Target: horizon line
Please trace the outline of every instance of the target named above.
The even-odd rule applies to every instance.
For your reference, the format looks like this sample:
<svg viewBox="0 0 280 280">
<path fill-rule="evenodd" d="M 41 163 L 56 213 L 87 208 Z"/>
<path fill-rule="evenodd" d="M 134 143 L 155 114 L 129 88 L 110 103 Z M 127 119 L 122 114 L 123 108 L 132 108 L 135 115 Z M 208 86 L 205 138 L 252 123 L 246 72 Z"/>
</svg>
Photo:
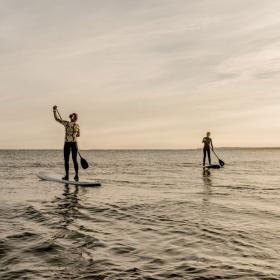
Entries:
<svg viewBox="0 0 280 280">
<path fill-rule="evenodd" d="M 82 151 L 131 151 L 135 150 L 136 151 L 157 150 L 159 151 L 170 150 L 175 150 L 173 151 L 180 150 L 199 150 L 203 149 L 203 147 L 201 148 L 100 148 L 92 149 L 94 148 L 86 149 L 79 149 Z M 49 148 L 51 149 L 45 148 L 0 148 L 0 151 L 4 151 L 8 150 L 15 151 L 60 151 L 64 149 Z M 227 146 L 223 147 L 215 147 L 215 149 L 280 149 L 280 146 L 254 146 L 242 147 L 238 146 L 236 147 L 232 146 L 226 147 Z"/>
</svg>

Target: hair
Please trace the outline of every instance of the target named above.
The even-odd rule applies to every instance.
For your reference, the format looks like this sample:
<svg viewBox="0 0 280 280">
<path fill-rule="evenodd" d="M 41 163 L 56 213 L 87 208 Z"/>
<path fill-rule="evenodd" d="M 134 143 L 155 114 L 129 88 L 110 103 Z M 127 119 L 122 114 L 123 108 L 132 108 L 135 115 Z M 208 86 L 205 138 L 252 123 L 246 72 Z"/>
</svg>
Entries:
<svg viewBox="0 0 280 280">
<path fill-rule="evenodd" d="M 69 115 L 69 117 L 71 120 L 71 121 L 75 119 L 77 120 L 78 116 L 77 113 L 73 113 Z"/>
<path fill-rule="evenodd" d="M 210 135 L 211 134 L 209 130 L 206 134 L 208 135 L 209 134 Z"/>
</svg>

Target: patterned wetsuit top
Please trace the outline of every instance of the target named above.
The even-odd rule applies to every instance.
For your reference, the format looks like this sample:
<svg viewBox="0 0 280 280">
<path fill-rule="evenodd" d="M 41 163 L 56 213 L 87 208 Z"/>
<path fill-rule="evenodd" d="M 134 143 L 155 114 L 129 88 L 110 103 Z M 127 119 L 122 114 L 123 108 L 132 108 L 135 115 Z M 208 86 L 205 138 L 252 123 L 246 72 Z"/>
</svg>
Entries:
<svg viewBox="0 0 280 280">
<path fill-rule="evenodd" d="M 74 122 L 65 121 L 60 118 L 60 115 L 58 118 L 57 111 L 54 111 L 54 116 L 55 120 L 64 125 L 65 129 L 65 142 L 77 142 L 77 137 L 80 137 L 80 128 L 78 124 Z"/>
<path fill-rule="evenodd" d="M 64 125 L 65 129 L 65 142 L 76 142 L 76 138 L 80 136 L 80 133 L 79 126 L 77 123 L 63 120 L 61 120 L 57 115 L 55 111 L 55 117 L 56 121 L 57 121 L 63 125 Z"/>
<path fill-rule="evenodd" d="M 74 122 L 64 121 L 62 121 L 62 123 L 65 127 L 65 142 L 76 142 L 76 138 L 79 137 L 79 125 Z"/>
</svg>

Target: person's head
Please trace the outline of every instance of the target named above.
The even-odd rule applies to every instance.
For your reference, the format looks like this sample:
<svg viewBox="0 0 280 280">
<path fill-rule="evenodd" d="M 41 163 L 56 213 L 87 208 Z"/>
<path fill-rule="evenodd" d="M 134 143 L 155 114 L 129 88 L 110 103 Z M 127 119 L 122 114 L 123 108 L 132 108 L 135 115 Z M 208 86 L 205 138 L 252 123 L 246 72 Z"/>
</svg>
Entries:
<svg viewBox="0 0 280 280">
<path fill-rule="evenodd" d="M 207 137 L 210 137 L 211 133 L 209 131 L 206 133 Z"/>
<path fill-rule="evenodd" d="M 69 115 L 69 117 L 71 121 L 72 122 L 76 122 L 78 119 L 78 114 L 77 113 L 73 113 Z"/>
</svg>

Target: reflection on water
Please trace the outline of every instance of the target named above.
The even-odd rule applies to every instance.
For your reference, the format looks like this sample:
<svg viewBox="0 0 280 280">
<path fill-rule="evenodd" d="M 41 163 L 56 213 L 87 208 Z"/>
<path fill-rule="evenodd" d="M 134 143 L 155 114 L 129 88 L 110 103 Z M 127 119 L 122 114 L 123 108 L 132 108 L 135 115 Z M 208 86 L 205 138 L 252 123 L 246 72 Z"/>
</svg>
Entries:
<svg viewBox="0 0 280 280">
<path fill-rule="evenodd" d="M 62 196 L 60 201 L 58 204 L 58 208 L 60 212 L 62 219 L 61 225 L 66 228 L 69 225 L 73 222 L 78 215 L 79 200 L 78 195 L 79 191 L 79 187 L 77 186 L 74 187 L 74 192 L 70 190 L 69 185 L 65 185 L 63 196 Z"/>
<path fill-rule="evenodd" d="M 204 225 L 205 221 L 207 223 L 208 216 L 210 211 L 210 197 L 212 190 L 212 186 L 211 172 L 207 169 L 203 169 L 202 175 L 203 185 L 203 194 L 204 194 L 202 198 L 202 219 L 201 221 Z"/>
<path fill-rule="evenodd" d="M 208 169 L 204 169 L 202 175 L 204 191 L 206 194 L 210 194 L 212 185 L 211 173 Z"/>
<path fill-rule="evenodd" d="M 57 216 L 59 219 L 60 230 L 55 236 L 55 238 L 60 238 L 65 236 L 66 232 L 69 228 L 69 227 L 75 220 L 79 215 L 79 206 L 80 208 L 78 193 L 79 195 L 79 187 L 77 186 L 73 187 L 69 187 L 69 185 L 65 184 L 64 190 L 61 196 L 60 197 L 56 197 L 52 202 L 52 203 L 54 207 L 54 211 Z"/>
</svg>

